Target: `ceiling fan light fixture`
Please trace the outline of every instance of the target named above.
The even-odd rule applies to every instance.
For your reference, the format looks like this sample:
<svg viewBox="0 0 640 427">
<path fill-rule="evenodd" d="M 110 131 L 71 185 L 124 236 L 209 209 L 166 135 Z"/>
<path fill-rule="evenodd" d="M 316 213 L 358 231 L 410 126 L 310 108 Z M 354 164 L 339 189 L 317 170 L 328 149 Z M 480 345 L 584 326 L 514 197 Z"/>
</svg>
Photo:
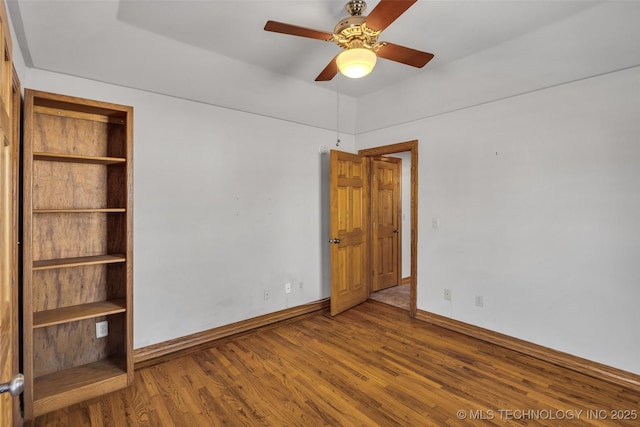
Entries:
<svg viewBox="0 0 640 427">
<path fill-rule="evenodd" d="M 352 78 L 360 78 L 369 74 L 373 69 L 377 60 L 377 55 L 369 49 L 365 48 L 351 48 L 340 53 L 336 59 L 337 66 L 341 73 L 347 77 Z"/>
</svg>

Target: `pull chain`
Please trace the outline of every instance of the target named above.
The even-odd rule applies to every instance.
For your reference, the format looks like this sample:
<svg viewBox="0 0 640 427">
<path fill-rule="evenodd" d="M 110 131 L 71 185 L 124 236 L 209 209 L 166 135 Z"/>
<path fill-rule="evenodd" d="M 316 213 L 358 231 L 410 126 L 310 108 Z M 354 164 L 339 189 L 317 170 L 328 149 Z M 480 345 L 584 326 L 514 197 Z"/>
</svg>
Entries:
<svg viewBox="0 0 640 427">
<path fill-rule="evenodd" d="M 340 97 L 338 81 L 339 83 L 339 76 L 337 80 L 336 78 L 336 97 L 337 101 L 336 128 L 336 147 L 340 147 L 339 146 L 341 142 L 340 137 L 340 133 L 339 129 L 340 125 Z"/>
</svg>

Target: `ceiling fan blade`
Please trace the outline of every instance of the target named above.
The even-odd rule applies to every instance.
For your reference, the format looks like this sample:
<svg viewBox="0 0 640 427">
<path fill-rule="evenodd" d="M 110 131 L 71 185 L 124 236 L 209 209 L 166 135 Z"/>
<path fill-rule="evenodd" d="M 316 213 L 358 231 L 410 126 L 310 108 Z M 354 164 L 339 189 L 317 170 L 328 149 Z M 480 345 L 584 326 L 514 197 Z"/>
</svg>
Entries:
<svg viewBox="0 0 640 427">
<path fill-rule="evenodd" d="M 367 27 L 373 30 L 381 31 L 388 27 L 392 23 L 418 0 L 381 0 L 378 4 L 369 14 L 366 18 Z"/>
<path fill-rule="evenodd" d="M 269 20 L 266 24 L 264 28 L 265 31 L 275 32 L 285 34 L 321 40 L 327 41 L 332 39 L 333 34 L 327 32 L 293 25 Z"/>
<path fill-rule="evenodd" d="M 333 79 L 337 75 L 338 71 L 337 62 L 337 54 L 320 74 L 316 77 L 315 81 L 329 81 Z"/>
<path fill-rule="evenodd" d="M 421 68 L 429 62 L 434 56 L 433 54 L 416 50 L 391 43 L 384 42 L 384 45 L 379 49 L 377 53 L 379 57 L 408 65 L 419 68 Z"/>
</svg>

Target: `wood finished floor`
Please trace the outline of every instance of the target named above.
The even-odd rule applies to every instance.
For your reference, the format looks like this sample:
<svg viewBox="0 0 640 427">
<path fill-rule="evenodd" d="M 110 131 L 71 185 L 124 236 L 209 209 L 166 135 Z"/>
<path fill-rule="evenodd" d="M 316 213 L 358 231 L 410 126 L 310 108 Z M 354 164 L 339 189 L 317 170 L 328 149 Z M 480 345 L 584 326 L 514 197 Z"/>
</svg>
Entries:
<svg viewBox="0 0 640 427">
<path fill-rule="evenodd" d="M 39 417 L 32 423 L 36 426 L 351 426 L 503 426 L 546 425 L 571 426 L 594 425 L 638 426 L 640 394 L 498 347 L 410 318 L 404 310 L 373 301 L 368 302 L 333 318 L 326 313 L 318 313 L 213 344 L 209 347 L 136 372 L 135 384 L 128 389 Z M 634 418 L 633 420 L 611 420 L 614 414 Z"/>
</svg>

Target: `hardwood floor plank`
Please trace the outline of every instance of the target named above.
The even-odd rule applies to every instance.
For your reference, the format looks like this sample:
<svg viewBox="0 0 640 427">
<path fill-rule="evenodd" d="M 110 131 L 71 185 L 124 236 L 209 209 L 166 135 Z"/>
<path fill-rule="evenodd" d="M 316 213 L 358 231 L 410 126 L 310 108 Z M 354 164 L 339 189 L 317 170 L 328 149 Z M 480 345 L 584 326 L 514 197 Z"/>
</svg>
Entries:
<svg viewBox="0 0 640 427">
<path fill-rule="evenodd" d="M 128 389 L 41 416 L 34 421 L 35 426 L 350 426 L 595 426 L 640 426 L 640 393 L 565 369 L 546 362 L 408 317 L 406 311 L 370 301 L 335 317 L 319 312 L 299 319 L 212 343 L 207 347 L 137 371 L 134 385 Z M 614 420 L 612 416 L 620 414 L 630 419 Z M 572 419 L 557 419 L 563 415 Z"/>
</svg>

